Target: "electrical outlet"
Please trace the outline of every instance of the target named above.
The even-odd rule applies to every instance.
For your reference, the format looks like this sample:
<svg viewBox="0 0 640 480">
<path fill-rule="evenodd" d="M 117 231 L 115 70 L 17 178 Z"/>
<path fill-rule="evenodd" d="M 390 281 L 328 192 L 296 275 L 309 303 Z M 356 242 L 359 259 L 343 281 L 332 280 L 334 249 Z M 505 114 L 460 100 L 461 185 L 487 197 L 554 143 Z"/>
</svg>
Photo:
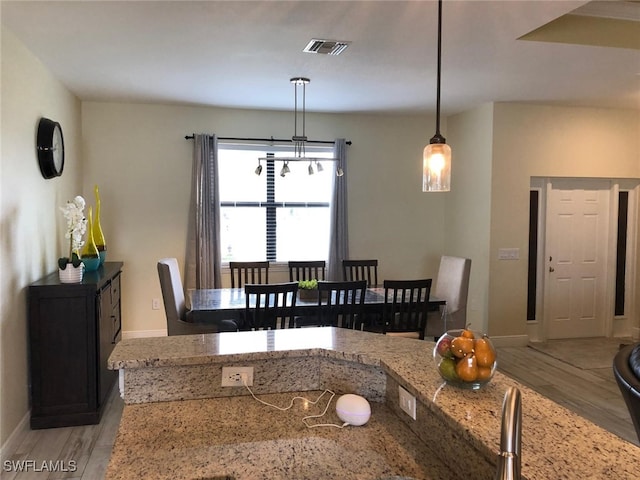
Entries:
<svg viewBox="0 0 640 480">
<path fill-rule="evenodd" d="M 152 301 L 152 309 L 155 310 L 159 310 L 160 308 L 160 299 L 158 298 L 153 298 Z"/>
<path fill-rule="evenodd" d="M 241 387 L 245 385 L 249 386 L 253 386 L 253 375 L 254 367 L 222 367 L 222 378 L 221 387 Z M 243 383 L 243 377 L 245 377 L 245 381 Z"/>
<path fill-rule="evenodd" d="M 401 386 L 399 386 L 399 404 L 401 409 L 416 421 L 416 398 Z"/>
</svg>

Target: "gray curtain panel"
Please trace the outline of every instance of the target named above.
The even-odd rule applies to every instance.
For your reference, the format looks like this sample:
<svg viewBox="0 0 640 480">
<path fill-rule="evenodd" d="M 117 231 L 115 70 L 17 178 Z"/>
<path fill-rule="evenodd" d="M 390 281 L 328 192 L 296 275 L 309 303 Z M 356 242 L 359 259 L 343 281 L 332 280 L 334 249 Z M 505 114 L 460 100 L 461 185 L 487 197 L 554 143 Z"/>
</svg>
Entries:
<svg viewBox="0 0 640 480">
<path fill-rule="evenodd" d="M 185 267 L 185 290 L 198 289 L 221 288 L 220 230 L 220 207 L 218 181 L 218 144 L 216 135 L 196 134 L 194 140 L 191 195 Z"/>
<path fill-rule="evenodd" d="M 341 169 L 344 175 L 334 177 L 335 185 L 333 199 L 331 205 L 330 242 L 329 259 L 327 271 L 327 276 L 328 280 L 338 281 L 342 279 L 342 271 L 341 264 L 343 259 L 349 258 L 348 252 L 347 197 L 346 140 L 342 138 L 335 140 L 334 147 L 334 157 L 337 159 L 336 170 Z"/>
</svg>

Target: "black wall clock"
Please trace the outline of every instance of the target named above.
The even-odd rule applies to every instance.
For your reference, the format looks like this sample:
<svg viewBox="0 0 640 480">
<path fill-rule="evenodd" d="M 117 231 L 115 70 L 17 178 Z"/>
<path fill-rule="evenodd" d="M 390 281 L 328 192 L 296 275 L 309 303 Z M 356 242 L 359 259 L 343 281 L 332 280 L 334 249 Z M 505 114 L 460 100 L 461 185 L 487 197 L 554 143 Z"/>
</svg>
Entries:
<svg viewBox="0 0 640 480">
<path fill-rule="evenodd" d="M 37 136 L 37 154 L 40 168 L 42 175 L 45 179 L 53 178 L 62 174 L 64 166 L 64 141 L 61 127 L 59 123 L 43 117 L 39 122 Z"/>
</svg>

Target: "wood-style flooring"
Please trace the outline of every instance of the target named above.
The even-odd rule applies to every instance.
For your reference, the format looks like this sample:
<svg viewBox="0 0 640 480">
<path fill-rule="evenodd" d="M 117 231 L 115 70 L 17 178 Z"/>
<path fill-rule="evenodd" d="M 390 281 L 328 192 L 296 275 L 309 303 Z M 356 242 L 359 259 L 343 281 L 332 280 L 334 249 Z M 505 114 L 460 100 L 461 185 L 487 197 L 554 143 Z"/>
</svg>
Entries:
<svg viewBox="0 0 640 480">
<path fill-rule="evenodd" d="M 565 357 L 591 356 L 596 368 L 578 368 L 570 363 L 555 358 L 530 347 L 508 347 L 498 348 L 498 370 L 505 374 L 607 430 L 632 443 L 640 445 L 628 411 L 615 380 L 612 367 L 614 353 L 598 347 L 603 342 L 618 342 L 618 340 L 594 338 L 575 341 L 551 340 L 567 350 Z M 595 359 L 596 355 L 607 355 L 607 358 Z M 587 346 L 593 342 L 593 349 Z M 627 344 L 632 341 L 625 339 Z"/>
<path fill-rule="evenodd" d="M 27 430 L 17 442 L 18 446 L 8 457 L 3 458 L 0 476 L 1 480 L 34 480 L 57 479 L 86 480 L 102 480 L 108 464 L 120 421 L 124 404 L 115 385 L 107 401 L 100 424 L 83 426 L 33 430 Z M 21 472 L 15 471 L 22 468 Z"/>
<path fill-rule="evenodd" d="M 538 392 L 586 418 L 626 440 L 639 445 L 629 414 L 614 379 L 611 368 L 580 369 L 530 347 L 504 347 L 498 349 L 499 370 Z M 100 425 L 26 431 L 18 443 L 17 450 L 4 459 L 0 476 L 4 480 L 38 480 L 51 479 L 96 480 L 103 479 L 115 438 L 123 407 L 123 403 L 114 387 Z M 67 467 L 73 459 L 76 467 L 74 472 L 29 471 L 20 473 L 6 470 L 7 460 L 12 462 L 30 460 L 39 466 L 44 461 L 57 462 Z M 585 354 L 582 344 L 577 354 Z"/>
</svg>

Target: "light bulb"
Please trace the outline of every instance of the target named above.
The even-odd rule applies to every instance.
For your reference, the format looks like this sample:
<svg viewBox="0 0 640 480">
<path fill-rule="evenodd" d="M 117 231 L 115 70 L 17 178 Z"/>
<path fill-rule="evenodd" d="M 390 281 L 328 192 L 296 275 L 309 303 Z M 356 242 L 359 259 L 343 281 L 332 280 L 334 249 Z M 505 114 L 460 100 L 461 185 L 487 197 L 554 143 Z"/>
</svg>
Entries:
<svg viewBox="0 0 640 480">
<path fill-rule="evenodd" d="M 445 143 L 431 143 L 424 148 L 423 161 L 423 186 L 422 190 L 425 192 L 445 192 L 450 191 L 451 163 L 451 148 Z"/>
</svg>

